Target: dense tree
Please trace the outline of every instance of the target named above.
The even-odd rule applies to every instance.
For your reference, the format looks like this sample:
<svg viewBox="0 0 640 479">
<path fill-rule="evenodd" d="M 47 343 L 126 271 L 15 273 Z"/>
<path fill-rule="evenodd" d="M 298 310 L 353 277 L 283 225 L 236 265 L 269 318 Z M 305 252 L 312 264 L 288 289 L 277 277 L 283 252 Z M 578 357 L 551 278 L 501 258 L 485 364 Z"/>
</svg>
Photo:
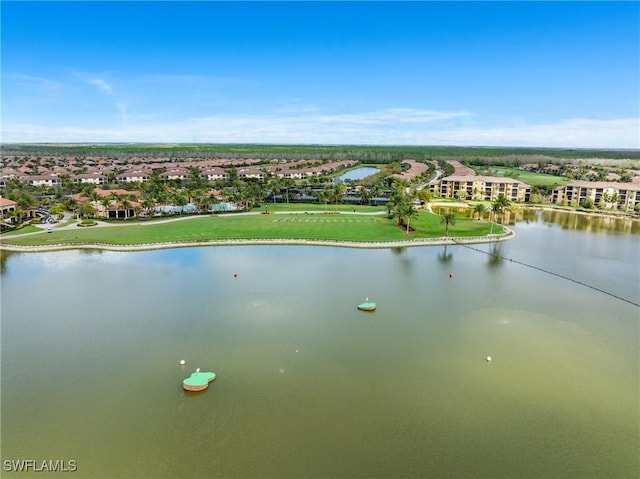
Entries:
<svg viewBox="0 0 640 479">
<path fill-rule="evenodd" d="M 315 193 L 316 199 L 317 197 L 319 201 L 324 203 L 325 205 L 325 212 L 327 211 L 327 207 L 329 200 L 329 196 L 327 191 L 323 189 L 316 192 Z"/>
<path fill-rule="evenodd" d="M 408 189 L 408 182 L 405 180 L 397 180 L 393 183 L 391 195 L 387 204 L 387 209 L 390 215 L 393 214 L 395 217 L 398 225 L 404 225 L 404 218 L 410 206 L 412 206 L 415 199 L 415 192 Z"/>
<path fill-rule="evenodd" d="M 337 204 L 344 196 L 346 192 L 346 186 L 340 182 L 336 182 L 333 186 L 329 191 L 329 195 L 331 199 L 334 203 L 336 207 L 337 212 Z"/>
<path fill-rule="evenodd" d="M 201 176 L 201 172 L 200 168 L 194 167 L 189 167 L 189 174 L 187 179 L 183 185 L 188 188 L 194 189 L 204 188 L 206 185 L 206 180 Z"/>
<path fill-rule="evenodd" d="M 361 187 L 357 192 L 357 196 L 360 200 L 360 204 L 367 205 L 369 204 L 371 197 L 371 192 L 369 188 L 365 187 Z"/>
<path fill-rule="evenodd" d="M 96 211 L 94 207 L 88 202 L 78 202 L 76 208 L 76 213 L 78 217 L 82 219 L 95 216 Z"/>
<path fill-rule="evenodd" d="M 422 188 L 424 189 L 419 190 L 417 194 L 417 196 L 420 200 L 422 203 L 426 204 L 430 202 L 432 197 L 431 192 L 426 188 Z"/>
<path fill-rule="evenodd" d="M 129 199 L 129 195 L 120 195 L 119 194 L 118 199 L 120 206 L 120 208 L 124 210 L 125 214 L 125 218 L 126 220 L 129 216 L 129 211 L 132 207 L 132 205 Z"/>
<path fill-rule="evenodd" d="M 173 204 L 179 207 L 179 214 L 182 215 L 184 208 L 188 203 L 188 198 L 184 191 L 180 190 L 175 190 L 172 192 L 171 199 Z"/>
<path fill-rule="evenodd" d="M 64 205 L 60 203 L 56 203 L 51 206 L 49 210 L 49 214 L 53 216 L 58 216 L 64 213 Z"/>
<path fill-rule="evenodd" d="M 279 195 L 281 186 L 281 182 L 279 178 L 274 176 L 274 177 L 270 178 L 267 183 L 267 188 L 272 199 L 273 203 L 277 202 L 276 201 L 276 196 Z"/>
</svg>

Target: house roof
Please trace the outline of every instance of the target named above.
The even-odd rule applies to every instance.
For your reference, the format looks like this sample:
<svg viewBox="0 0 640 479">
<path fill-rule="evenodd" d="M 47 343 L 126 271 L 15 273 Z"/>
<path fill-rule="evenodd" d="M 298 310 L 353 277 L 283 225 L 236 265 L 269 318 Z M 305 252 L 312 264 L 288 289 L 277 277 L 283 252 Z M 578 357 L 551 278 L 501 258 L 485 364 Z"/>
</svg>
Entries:
<svg viewBox="0 0 640 479">
<path fill-rule="evenodd" d="M 518 180 L 508 177 L 486 176 L 476 175 L 478 176 L 468 175 L 453 175 L 446 177 L 442 178 L 442 180 L 450 181 L 469 182 L 473 182 L 478 181 L 486 183 L 498 184 L 502 183 L 513 184 L 517 184 L 525 186 L 530 186 Z"/>
<path fill-rule="evenodd" d="M 14 206 L 17 206 L 18 203 L 12 200 L 5 198 L 0 197 L 0 207 L 3 208 Z"/>
</svg>

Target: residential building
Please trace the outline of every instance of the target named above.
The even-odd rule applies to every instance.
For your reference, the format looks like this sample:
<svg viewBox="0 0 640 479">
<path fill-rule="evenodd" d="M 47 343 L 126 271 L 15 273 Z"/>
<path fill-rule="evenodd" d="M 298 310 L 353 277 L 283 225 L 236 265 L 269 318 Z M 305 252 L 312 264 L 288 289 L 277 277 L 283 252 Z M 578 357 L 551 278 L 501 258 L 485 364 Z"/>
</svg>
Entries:
<svg viewBox="0 0 640 479">
<path fill-rule="evenodd" d="M 230 176 L 223 168 L 219 167 L 209 167 L 204 169 L 203 169 L 200 175 L 203 178 L 209 181 L 228 180 Z"/>
<path fill-rule="evenodd" d="M 625 211 L 632 211 L 636 209 L 640 203 L 640 184 L 634 183 L 597 182 L 585 181 L 578 181 L 565 185 L 556 187 L 553 192 L 552 199 L 553 203 L 564 205 L 579 206 L 588 198 L 596 207 L 600 208 L 617 209 Z"/>
<path fill-rule="evenodd" d="M 106 180 L 105 176 L 101 173 L 88 173 L 86 174 L 79 174 L 74 177 L 73 181 L 78 184 L 93 184 L 100 185 L 105 184 Z"/>
<path fill-rule="evenodd" d="M 18 205 L 18 203 L 12 200 L 5 198 L 0 197 L 0 213 L 2 220 L 2 222 L 11 225 L 14 223 L 14 214 Z"/>
<path fill-rule="evenodd" d="M 49 186 L 49 187 L 57 185 L 61 183 L 60 179 L 56 176 L 48 175 L 26 175 L 18 178 L 23 182 L 33 186 Z"/>
<path fill-rule="evenodd" d="M 186 180 L 189 176 L 189 171 L 187 168 L 177 167 L 175 168 L 171 168 L 164 172 L 159 175 L 163 180 Z"/>
<path fill-rule="evenodd" d="M 143 183 L 149 181 L 150 175 L 149 170 L 136 169 L 132 169 L 124 172 L 116 176 L 117 182 L 128 183 Z"/>
<path fill-rule="evenodd" d="M 467 200 L 476 200 L 495 201 L 501 194 L 510 201 L 519 202 L 526 202 L 530 200 L 531 193 L 531 189 L 530 185 L 511 178 L 487 176 L 457 175 L 452 175 L 430 183 L 430 187 L 432 194 L 445 198 L 449 198 Z"/>
<path fill-rule="evenodd" d="M 256 168 L 251 167 L 247 168 L 242 168 L 238 170 L 238 177 L 244 179 L 257 179 L 263 182 L 266 177 L 265 172 Z"/>
</svg>

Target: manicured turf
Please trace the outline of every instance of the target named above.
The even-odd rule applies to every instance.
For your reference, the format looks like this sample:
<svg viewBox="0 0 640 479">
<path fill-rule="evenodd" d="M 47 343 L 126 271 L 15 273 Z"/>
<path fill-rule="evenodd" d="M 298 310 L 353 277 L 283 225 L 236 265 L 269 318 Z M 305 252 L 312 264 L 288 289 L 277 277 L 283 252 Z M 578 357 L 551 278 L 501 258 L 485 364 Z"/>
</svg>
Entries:
<svg viewBox="0 0 640 479">
<path fill-rule="evenodd" d="M 564 185 L 575 181 L 563 176 L 558 176 L 541 173 L 537 173 L 523 170 L 511 170 L 495 167 L 491 167 L 490 171 L 497 176 L 502 177 L 510 177 L 527 184 L 531 186 L 541 186 Z"/>
<path fill-rule="evenodd" d="M 532 186 L 540 186 L 563 185 L 570 183 L 574 181 L 566 177 L 525 171 L 518 171 L 518 175 L 516 179 Z"/>
<path fill-rule="evenodd" d="M 29 225 L 22 228 L 11 231 L 7 231 L 7 232 L 2 234 L 3 238 L 8 236 L 25 234 L 26 233 L 32 233 L 40 231 L 42 231 L 42 229 L 32 225 Z"/>
<path fill-rule="evenodd" d="M 317 213 L 312 214 L 234 215 L 195 217 L 183 220 L 160 223 L 143 223 L 123 226 L 76 228 L 22 237 L 3 237 L 4 244 L 29 245 L 47 245 L 64 243 L 79 244 L 87 243 L 100 244 L 128 245 L 224 239 L 297 239 L 371 242 L 386 241 L 398 241 L 425 238 L 438 238 L 444 236 L 444 225 L 440 224 L 441 217 L 427 212 L 421 212 L 418 218 L 412 219 L 411 226 L 416 229 L 408 235 L 384 215 L 331 214 Z M 490 223 L 461 218 L 457 218 L 456 224 L 449 227 L 449 236 L 454 237 L 484 236 L 489 233 Z M 501 233 L 501 227 L 494 225 L 492 233 Z"/>
</svg>

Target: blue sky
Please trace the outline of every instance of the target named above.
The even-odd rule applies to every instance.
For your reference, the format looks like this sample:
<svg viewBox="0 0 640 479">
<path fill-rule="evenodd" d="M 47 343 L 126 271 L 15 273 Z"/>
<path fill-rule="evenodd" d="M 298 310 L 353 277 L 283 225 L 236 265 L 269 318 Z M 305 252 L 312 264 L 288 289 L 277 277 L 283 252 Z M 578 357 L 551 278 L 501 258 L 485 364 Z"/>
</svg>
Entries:
<svg viewBox="0 0 640 479">
<path fill-rule="evenodd" d="M 640 2 L 208 2 L 1 2 L 2 78 L 1 128 L 2 142 L 195 142 L 446 145 L 640 148 Z"/>
</svg>

